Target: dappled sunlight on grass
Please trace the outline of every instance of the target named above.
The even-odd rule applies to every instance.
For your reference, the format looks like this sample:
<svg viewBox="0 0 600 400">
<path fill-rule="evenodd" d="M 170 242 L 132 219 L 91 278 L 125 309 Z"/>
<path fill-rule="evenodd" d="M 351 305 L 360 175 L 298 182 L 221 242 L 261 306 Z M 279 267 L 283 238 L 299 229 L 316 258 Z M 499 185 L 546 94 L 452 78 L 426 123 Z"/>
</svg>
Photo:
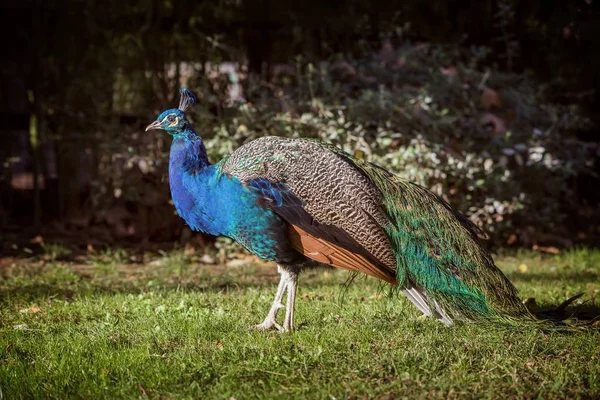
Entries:
<svg viewBox="0 0 600 400">
<path fill-rule="evenodd" d="M 390 296 L 373 278 L 357 279 L 350 287 L 343 286 L 348 276 L 344 271 L 312 270 L 301 276 L 296 311 L 298 331 L 292 334 L 256 333 L 247 328 L 261 321 L 271 302 L 278 277 L 274 265 L 260 263 L 250 257 L 234 266 L 202 265 L 181 251 L 136 264 L 118 252 L 91 257 L 85 262 L 61 262 L 39 258 L 3 260 L 0 265 L 0 385 L 7 398 L 32 397 L 154 397 L 169 398 L 362 397 L 444 398 L 449 397 L 527 397 L 564 398 L 600 396 L 600 337 L 598 333 L 574 335 L 546 334 L 535 331 L 510 332 L 484 326 L 464 325 L 449 329 L 434 321 L 421 318 L 412 305 L 402 297 Z M 582 250 L 555 256 L 543 256 L 530 252 L 501 255 L 497 262 L 518 287 L 523 298 L 534 297 L 539 304 L 554 305 L 581 291 L 589 304 L 596 305 L 600 283 L 600 252 Z"/>
</svg>

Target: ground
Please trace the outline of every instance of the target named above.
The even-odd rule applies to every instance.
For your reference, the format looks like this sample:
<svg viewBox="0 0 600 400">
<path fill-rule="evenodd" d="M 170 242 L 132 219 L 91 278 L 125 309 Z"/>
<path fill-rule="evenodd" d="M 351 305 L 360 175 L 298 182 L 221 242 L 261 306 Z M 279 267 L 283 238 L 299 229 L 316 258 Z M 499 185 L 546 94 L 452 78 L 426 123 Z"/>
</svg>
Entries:
<svg viewBox="0 0 600 400">
<path fill-rule="evenodd" d="M 0 387 L 5 398 L 202 398 L 206 399 L 289 398 L 566 398 L 600 398 L 600 333 L 551 334 L 529 329 L 511 331 L 485 326 L 462 325 L 451 328 L 418 316 L 416 309 L 402 297 L 392 296 L 372 278 L 359 279 L 345 287 L 347 272 L 315 270 L 301 276 L 296 311 L 297 332 L 289 334 L 255 332 L 247 328 L 262 321 L 274 294 L 277 277 L 275 265 L 259 263 L 249 257 L 229 262 L 229 266 L 203 265 L 199 257 L 185 250 L 164 254 L 157 258 L 131 256 L 124 251 L 92 251 L 89 255 L 61 262 L 62 249 L 46 245 L 46 253 L 25 258 L 0 258 Z M 578 250 L 559 255 L 522 252 L 497 256 L 498 265 L 518 287 L 523 298 L 534 297 L 539 305 L 555 305 L 581 291 L 590 311 L 597 310 L 600 286 L 600 251 Z"/>
</svg>

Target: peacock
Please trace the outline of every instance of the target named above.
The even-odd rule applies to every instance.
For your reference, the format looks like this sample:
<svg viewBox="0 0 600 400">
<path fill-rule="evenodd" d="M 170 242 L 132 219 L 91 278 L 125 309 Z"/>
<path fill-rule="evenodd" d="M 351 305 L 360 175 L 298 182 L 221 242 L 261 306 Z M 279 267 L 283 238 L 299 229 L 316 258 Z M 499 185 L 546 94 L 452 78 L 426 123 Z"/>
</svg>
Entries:
<svg viewBox="0 0 600 400">
<path fill-rule="evenodd" d="M 173 137 L 170 153 L 168 177 L 173 202 L 178 213 L 192 230 L 232 238 L 252 254 L 277 264 L 280 279 L 272 305 L 263 322 L 255 327 L 260 330 L 294 331 L 294 307 L 299 273 L 305 269 L 324 265 L 366 274 L 393 285 L 425 315 L 451 327 L 456 321 L 515 323 L 536 322 L 540 320 L 521 301 L 514 286 L 496 265 L 481 243 L 479 228 L 428 189 L 394 175 L 383 168 L 361 158 L 356 158 L 337 147 L 314 139 L 263 137 L 248 142 L 215 164 L 210 163 L 204 143 L 184 114 L 186 109 L 197 101 L 192 91 L 182 89 L 178 108 L 165 110 L 145 130 L 164 130 Z M 276 321 L 280 308 L 286 308 L 282 326 Z M 287 292 L 286 305 L 282 303 Z"/>
</svg>

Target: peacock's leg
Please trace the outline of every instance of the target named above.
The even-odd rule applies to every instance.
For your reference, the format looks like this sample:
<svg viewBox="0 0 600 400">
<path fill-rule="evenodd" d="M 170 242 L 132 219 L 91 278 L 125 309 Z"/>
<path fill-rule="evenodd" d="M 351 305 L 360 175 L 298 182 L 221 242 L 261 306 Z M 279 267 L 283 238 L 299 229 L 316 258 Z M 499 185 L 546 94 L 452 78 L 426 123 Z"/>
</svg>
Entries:
<svg viewBox="0 0 600 400">
<path fill-rule="evenodd" d="M 297 285 L 298 273 L 295 271 L 292 272 L 288 272 L 287 289 L 288 294 L 287 298 L 286 313 L 283 326 L 284 331 L 294 331 L 294 311 L 296 291 Z"/>
<path fill-rule="evenodd" d="M 265 319 L 262 323 L 255 326 L 255 328 L 262 331 L 270 329 L 274 327 L 281 331 L 285 330 L 276 322 L 276 317 L 279 309 L 284 307 L 282 300 L 286 289 L 287 289 L 288 282 L 287 272 L 278 265 L 278 271 L 281 275 L 280 280 L 273 303 Z"/>
</svg>

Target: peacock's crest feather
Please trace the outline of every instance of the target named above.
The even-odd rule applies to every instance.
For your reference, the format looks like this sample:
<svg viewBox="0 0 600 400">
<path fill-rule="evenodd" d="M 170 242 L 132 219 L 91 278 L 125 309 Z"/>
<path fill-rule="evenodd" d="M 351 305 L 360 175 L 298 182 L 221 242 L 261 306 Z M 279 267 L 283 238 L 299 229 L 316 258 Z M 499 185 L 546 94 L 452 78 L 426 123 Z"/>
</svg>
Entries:
<svg viewBox="0 0 600 400">
<path fill-rule="evenodd" d="M 179 104 L 178 109 L 184 112 L 189 107 L 197 102 L 197 98 L 196 97 L 191 91 L 186 88 L 182 88 L 180 91 L 180 100 Z"/>
</svg>

